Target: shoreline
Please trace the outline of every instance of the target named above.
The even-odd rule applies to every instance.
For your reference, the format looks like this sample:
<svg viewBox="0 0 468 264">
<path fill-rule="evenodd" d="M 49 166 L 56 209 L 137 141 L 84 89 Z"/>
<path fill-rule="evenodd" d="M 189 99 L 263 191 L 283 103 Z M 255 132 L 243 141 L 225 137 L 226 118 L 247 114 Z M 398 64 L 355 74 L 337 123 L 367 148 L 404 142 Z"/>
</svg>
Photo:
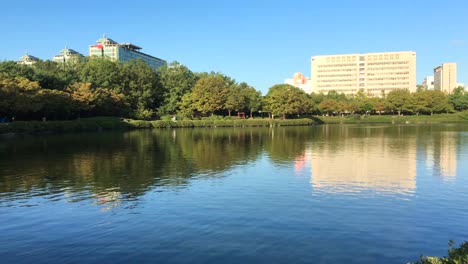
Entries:
<svg viewBox="0 0 468 264">
<path fill-rule="evenodd" d="M 12 123 L 0 124 L 0 134 L 23 134 L 46 133 L 64 133 L 77 132 L 122 130 L 145 129 L 184 128 L 199 128 L 203 127 L 207 128 L 226 127 L 267 127 L 290 126 L 305 126 L 325 124 L 427 124 L 450 123 L 468 123 L 468 112 L 450 114 L 438 114 L 430 116 L 425 116 L 421 115 L 417 116 L 375 115 L 323 116 L 312 116 L 307 118 L 295 119 L 244 119 L 222 120 L 185 120 L 175 121 L 155 120 L 151 121 L 137 120 L 115 117 L 101 117 L 83 118 L 75 120 L 57 121 L 16 121 Z"/>
</svg>

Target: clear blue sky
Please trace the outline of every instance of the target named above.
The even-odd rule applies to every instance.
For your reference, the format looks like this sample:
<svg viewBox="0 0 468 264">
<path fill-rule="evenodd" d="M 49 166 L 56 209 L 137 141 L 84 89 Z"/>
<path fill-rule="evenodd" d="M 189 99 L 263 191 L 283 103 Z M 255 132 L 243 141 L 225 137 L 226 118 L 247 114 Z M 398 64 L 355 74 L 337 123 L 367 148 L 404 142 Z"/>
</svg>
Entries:
<svg viewBox="0 0 468 264">
<path fill-rule="evenodd" d="M 417 82 L 421 82 L 425 76 L 432 75 L 433 68 L 444 62 L 458 62 L 458 82 L 468 82 L 468 0 L 443 0 L 345 1 L 302 1 L 246 0 L 226 1 L 222 0 L 120 1 L 97 0 L 91 1 L 35 1 L 14 0 L 1 2 L 1 22 L 0 60 L 16 60 L 26 52 L 44 59 L 50 59 L 66 46 L 87 55 L 89 46 L 105 33 L 109 37 L 119 42 L 130 42 L 143 47 L 142 51 L 169 61 L 177 60 L 194 71 L 220 71 L 240 81 L 245 81 L 265 93 L 271 85 L 282 82 L 299 70 L 310 77 L 310 57 L 314 55 L 414 50 L 417 54 Z"/>
</svg>

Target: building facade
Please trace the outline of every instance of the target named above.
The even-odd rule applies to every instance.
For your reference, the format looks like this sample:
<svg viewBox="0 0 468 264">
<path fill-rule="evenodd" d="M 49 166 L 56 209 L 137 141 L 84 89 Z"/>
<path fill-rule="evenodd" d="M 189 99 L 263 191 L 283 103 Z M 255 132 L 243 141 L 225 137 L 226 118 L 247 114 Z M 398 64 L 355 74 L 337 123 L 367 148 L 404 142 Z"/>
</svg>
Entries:
<svg viewBox="0 0 468 264">
<path fill-rule="evenodd" d="M 412 92 L 416 91 L 416 53 L 412 51 L 405 51 L 403 52 L 392 52 L 332 55 L 314 56 L 311 61 L 312 70 L 311 75 L 313 92 L 320 93 L 327 93 L 332 90 L 349 95 L 357 93 L 360 89 L 370 96 L 381 96 L 393 90 L 400 89 L 407 89 Z"/>
<path fill-rule="evenodd" d="M 83 55 L 76 51 L 72 49 L 65 48 L 61 50 L 59 54 L 54 56 L 53 59 L 54 62 L 62 63 L 71 62 L 77 62 L 80 58 L 84 57 Z"/>
<path fill-rule="evenodd" d="M 21 57 L 19 61 L 17 61 L 17 64 L 26 65 L 31 65 L 41 60 L 37 57 L 30 55 L 26 53 L 26 54 Z"/>
<path fill-rule="evenodd" d="M 457 85 L 457 67 L 456 63 L 443 63 L 442 65 L 435 68 L 434 71 L 434 89 L 442 91 L 446 93 L 451 93 L 453 90 Z"/>
<path fill-rule="evenodd" d="M 422 83 L 423 88 L 426 90 L 434 90 L 434 76 L 426 76 Z"/>
<path fill-rule="evenodd" d="M 312 83 L 310 79 L 310 78 L 303 76 L 303 74 L 299 72 L 298 72 L 296 73 L 295 73 L 292 79 L 286 79 L 284 83 L 287 84 L 294 86 L 301 89 L 305 92 L 309 94 L 312 92 Z"/>
<path fill-rule="evenodd" d="M 124 43 L 120 44 L 113 40 L 104 36 L 97 41 L 98 45 L 91 45 L 89 48 L 89 56 L 102 57 L 106 57 L 116 61 L 121 61 L 123 62 L 135 59 L 141 59 L 147 63 L 152 68 L 156 69 L 166 64 L 166 61 L 150 55 L 144 53 L 140 51 L 142 48 L 133 44 L 129 43 Z"/>
</svg>

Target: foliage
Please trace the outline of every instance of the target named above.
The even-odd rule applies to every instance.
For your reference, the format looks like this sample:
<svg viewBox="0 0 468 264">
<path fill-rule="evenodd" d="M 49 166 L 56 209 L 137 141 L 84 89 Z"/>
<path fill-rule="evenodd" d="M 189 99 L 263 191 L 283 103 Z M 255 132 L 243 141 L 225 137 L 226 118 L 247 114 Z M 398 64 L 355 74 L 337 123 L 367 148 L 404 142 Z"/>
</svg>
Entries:
<svg viewBox="0 0 468 264">
<path fill-rule="evenodd" d="M 450 104 L 452 105 L 455 110 L 460 111 L 468 110 L 468 92 L 465 91 L 463 87 L 459 87 L 455 88 L 453 92 L 449 97 L 448 99 Z"/>
<path fill-rule="evenodd" d="M 267 111 L 269 116 L 296 117 L 306 114 L 341 115 L 345 121 L 347 115 L 354 115 L 353 122 L 366 122 L 370 120 L 389 120 L 385 114 L 428 115 L 468 110 L 468 93 L 460 86 L 449 95 L 439 91 L 431 91 L 420 89 L 412 94 L 407 90 L 395 90 L 379 98 L 367 96 L 364 90 L 359 90 L 353 97 L 335 91 L 308 95 L 298 88 L 284 84 L 273 85 L 265 97 L 253 87 L 244 82 L 238 83 L 233 78 L 217 72 L 209 72 L 195 73 L 180 63 L 174 62 L 164 66 L 156 71 L 140 59 L 126 62 L 113 61 L 107 58 L 86 58 L 72 63 L 59 63 L 51 61 L 41 61 L 31 65 L 20 65 L 11 61 L 0 62 L 0 117 L 19 120 L 58 120 L 98 116 L 121 116 L 147 120 L 165 115 L 177 115 L 177 119 L 195 119 L 218 115 L 232 118 L 236 116 L 235 112 L 245 112 L 252 118 Z M 382 118 L 366 117 L 373 114 L 382 115 Z"/>
<path fill-rule="evenodd" d="M 411 95 L 408 89 L 398 89 L 390 92 L 389 93 L 386 98 L 387 104 L 387 109 L 391 111 L 397 111 L 398 115 L 401 115 L 402 112 L 412 112 Z"/>
<path fill-rule="evenodd" d="M 193 108 L 204 115 L 213 114 L 217 111 L 221 110 L 226 102 L 230 84 L 223 76 L 217 74 L 215 75 L 209 75 L 205 77 L 200 78 L 196 83 L 191 93 L 191 97 L 190 99 L 193 105 Z"/>
<path fill-rule="evenodd" d="M 440 91 L 430 90 L 423 90 L 412 94 L 413 98 L 413 103 L 412 101 L 413 108 L 416 113 L 420 113 L 420 112 L 428 114 L 440 113 L 445 112 L 449 112 L 453 110 L 453 107 L 449 103 L 446 94 Z"/>
<path fill-rule="evenodd" d="M 449 245 L 448 256 L 443 257 L 439 257 L 421 256 L 420 261 L 416 262 L 413 263 L 415 264 L 464 264 L 468 263 L 468 242 L 465 242 L 459 245 L 459 247 L 453 247 L 454 243 L 454 241 L 450 240 Z"/>
<path fill-rule="evenodd" d="M 302 90 L 296 87 L 286 84 L 279 84 L 271 87 L 265 99 L 265 109 L 271 112 L 272 115 L 280 115 L 284 119 L 289 114 L 295 114 L 297 115 L 309 112 L 312 108 L 312 102 L 306 93 Z"/>
<path fill-rule="evenodd" d="M 173 114 L 179 111 L 181 107 L 182 98 L 186 93 L 190 92 L 195 84 L 196 80 L 196 75 L 185 66 L 178 63 L 179 62 L 174 62 L 160 68 L 159 70 L 160 82 L 164 90 L 162 103 L 159 109 L 161 114 Z"/>
</svg>

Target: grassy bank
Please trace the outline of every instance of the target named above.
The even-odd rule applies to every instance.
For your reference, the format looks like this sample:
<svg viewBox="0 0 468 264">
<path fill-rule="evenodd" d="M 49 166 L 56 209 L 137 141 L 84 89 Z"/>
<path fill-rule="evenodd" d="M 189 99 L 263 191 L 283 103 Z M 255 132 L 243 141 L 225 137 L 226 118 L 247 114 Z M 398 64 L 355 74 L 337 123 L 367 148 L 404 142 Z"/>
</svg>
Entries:
<svg viewBox="0 0 468 264">
<path fill-rule="evenodd" d="M 415 124 L 422 123 L 420 124 L 443 123 L 457 123 L 468 122 L 468 112 L 464 112 L 449 114 L 420 115 L 403 116 L 391 115 L 361 115 L 337 116 L 318 116 L 317 119 L 320 119 L 323 123 L 328 124 L 343 124 L 366 123 L 381 123 L 404 124 Z"/>
<path fill-rule="evenodd" d="M 162 128 L 175 128 L 212 127 L 238 127 L 271 126 L 288 126 L 311 125 L 315 123 L 313 119 L 298 119 L 282 120 L 260 119 L 219 120 L 184 120 L 175 122 L 159 120 L 153 121 L 136 120 L 113 117 L 97 117 L 95 118 L 83 118 L 78 120 L 62 121 L 18 121 L 8 124 L 0 124 L 0 134 L 11 133 L 56 133 L 79 132 L 92 131 L 115 130 L 141 129 Z"/>
<path fill-rule="evenodd" d="M 206 127 L 255 127 L 286 126 L 300 126 L 316 124 L 326 124 L 385 123 L 402 124 L 431 123 L 455 123 L 468 122 L 468 112 L 451 114 L 440 114 L 429 116 L 401 116 L 381 115 L 367 116 L 363 115 L 339 116 L 328 117 L 324 116 L 318 116 L 309 118 L 280 120 L 282 119 L 245 119 L 223 120 L 181 120 L 176 122 L 164 120 L 149 121 L 126 119 L 115 117 L 106 117 L 84 118 L 76 120 L 62 121 L 18 121 L 8 124 L 0 124 L 0 134 L 11 133 L 56 133 L 79 132 L 92 131 L 115 130 L 144 129 L 159 128 L 183 128 Z"/>
</svg>

